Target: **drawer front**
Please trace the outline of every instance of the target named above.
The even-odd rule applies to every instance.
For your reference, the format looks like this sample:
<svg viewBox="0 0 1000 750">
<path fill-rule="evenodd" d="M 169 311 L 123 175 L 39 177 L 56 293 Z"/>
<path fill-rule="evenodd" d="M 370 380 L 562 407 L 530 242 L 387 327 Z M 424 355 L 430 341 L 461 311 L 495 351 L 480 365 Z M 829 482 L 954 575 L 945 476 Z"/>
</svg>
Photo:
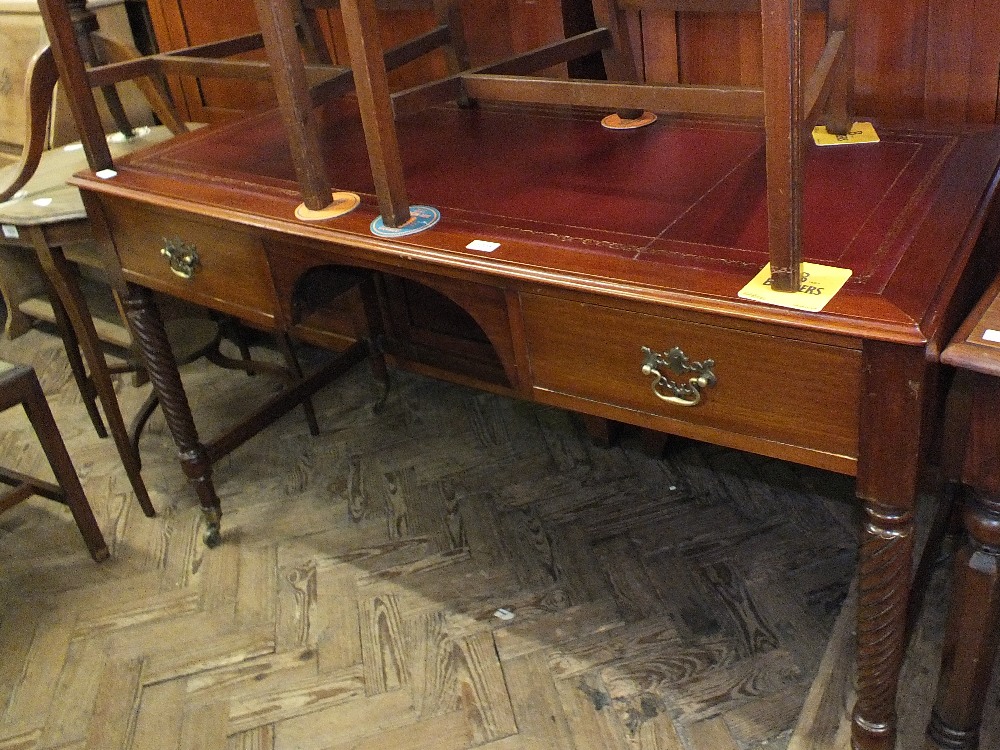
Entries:
<svg viewBox="0 0 1000 750">
<path fill-rule="evenodd" d="M 861 384 L 861 353 L 855 349 L 830 346 L 534 295 L 521 296 L 534 388 L 539 399 L 674 433 L 800 461 L 804 454 L 821 454 L 803 462 L 848 471 L 857 455 L 858 407 Z M 693 407 L 665 402 L 652 388 L 655 373 L 643 374 L 643 346 L 660 355 L 677 346 L 693 363 L 713 360 L 714 383 L 680 395 L 682 401 L 699 401 Z M 656 369 L 679 385 L 686 385 L 695 374 L 675 375 L 662 365 Z M 662 382 L 657 389 L 663 395 L 672 395 Z"/>
<path fill-rule="evenodd" d="M 104 206 L 125 276 L 129 281 L 266 326 L 272 326 L 277 310 L 276 295 L 262 244 L 255 236 L 228 227 L 194 220 L 187 216 L 118 201 Z M 198 258 L 192 269 L 182 256 L 193 251 Z M 176 258 L 173 262 L 162 250 L 169 245 Z"/>
</svg>

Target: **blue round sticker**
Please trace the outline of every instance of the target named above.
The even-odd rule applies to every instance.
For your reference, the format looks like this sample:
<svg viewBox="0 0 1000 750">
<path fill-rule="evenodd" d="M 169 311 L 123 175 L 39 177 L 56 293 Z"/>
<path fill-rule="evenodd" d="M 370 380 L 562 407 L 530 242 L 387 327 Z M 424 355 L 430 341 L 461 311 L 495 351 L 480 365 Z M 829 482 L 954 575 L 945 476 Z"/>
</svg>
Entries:
<svg viewBox="0 0 1000 750">
<path fill-rule="evenodd" d="M 411 218 L 401 226 L 397 228 L 388 227 L 384 224 L 382 216 L 378 216 L 371 222 L 370 231 L 378 237 L 389 238 L 401 237 L 417 233 L 428 229 L 440 220 L 441 214 L 437 209 L 429 206 L 416 205 L 410 207 Z"/>
</svg>

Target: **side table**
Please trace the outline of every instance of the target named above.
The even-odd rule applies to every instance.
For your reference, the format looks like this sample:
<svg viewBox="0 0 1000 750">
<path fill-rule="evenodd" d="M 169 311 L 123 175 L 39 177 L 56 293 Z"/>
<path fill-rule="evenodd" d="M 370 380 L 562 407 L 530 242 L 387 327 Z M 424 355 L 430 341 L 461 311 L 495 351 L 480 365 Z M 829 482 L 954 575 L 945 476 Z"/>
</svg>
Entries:
<svg viewBox="0 0 1000 750">
<path fill-rule="evenodd" d="M 929 737 L 941 747 L 950 750 L 972 750 L 979 746 L 979 727 L 1000 637 L 1000 425 L 996 424 L 1000 406 L 1000 279 L 996 280 L 942 353 L 942 361 L 959 369 L 959 376 L 968 379 L 969 401 L 962 421 L 965 427 L 964 443 L 949 462 L 954 466 L 952 480 L 961 482 L 964 499 L 962 522 L 967 537 L 955 557 L 952 600 L 947 623 L 937 697 L 928 730 Z"/>
</svg>

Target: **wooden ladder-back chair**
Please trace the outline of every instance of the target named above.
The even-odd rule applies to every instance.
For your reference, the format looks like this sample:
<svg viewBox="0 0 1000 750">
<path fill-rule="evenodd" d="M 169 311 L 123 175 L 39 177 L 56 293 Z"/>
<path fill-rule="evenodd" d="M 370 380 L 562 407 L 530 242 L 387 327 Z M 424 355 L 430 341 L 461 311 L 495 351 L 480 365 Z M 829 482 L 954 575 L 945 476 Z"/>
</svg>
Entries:
<svg viewBox="0 0 1000 750">
<path fill-rule="evenodd" d="M 323 101 L 356 90 L 363 114 L 380 208 L 388 226 L 398 226 L 409 218 L 399 167 L 386 164 L 398 150 L 393 131 L 378 126 L 375 118 L 391 117 L 385 73 L 442 48 L 452 76 L 468 67 L 460 16 L 455 0 L 430 0 L 436 20 L 435 27 L 383 52 L 377 40 L 375 4 L 350 0 L 255 0 L 261 32 L 147 56 L 121 64 L 91 65 L 74 32 L 69 3 L 55 1 L 39 3 L 63 78 L 71 92 L 85 92 L 153 71 L 165 74 L 272 81 L 282 111 L 289 120 L 288 133 L 305 208 L 318 211 L 330 205 L 332 192 L 328 177 L 323 172 L 310 109 Z M 99 119 L 93 97 L 72 95 L 69 100 L 87 151 L 88 161 L 94 170 L 111 169 L 114 162 L 100 135 Z M 344 16 L 351 66 L 332 64 L 315 15 L 317 11 L 339 8 Z M 390 0 L 379 7 L 426 7 L 427 0 Z M 268 60 L 232 59 L 237 55 L 266 49 Z"/>
<path fill-rule="evenodd" d="M 387 226 L 399 227 L 411 217 L 393 120 L 436 103 L 482 99 L 545 104 L 580 105 L 618 110 L 625 118 L 645 109 L 660 113 L 757 118 L 765 122 L 769 248 L 773 287 L 783 291 L 797 291 L 800 282 L 802 189 L 805 129 L 821 119 L 832 133 L 844 134 L 851 125 L 849 114 L 853 60 L 851 36 L 852 0 L 593 0 L 598 28 L 476 69 L 462 69 L 441 80 L 390 94 L 385 76 L 393 54 L 380 52 L 375 0 L 343 0 L 342 7 L 363 123 L 382 217 Z M 763 85 L 758 88 L 641 83 L 629 36 L 628 13 L 644 8 L 705 13 L 761 12 Z M 310 109 L 316 99 L 306 86 L 307 67 L 296 61 L 291 10 L 286 4 L 256 0 L 285 123 L 297 163 L 301 191 L 306 205 L 318 208 L 327 203 L 330 192 L 327 176 L 308 167 L 322 163 L 312 129 Z M 608 75 L 608 81 L 574 80 L 538 77 L 537 72 L 601 51 Z M 814 71 L 803 70 L 802 20 L 804 11 L 826 12 L 827 40 Z M 430 34 L 440 42 L 457 40 L 454 5 L 444 4 L 439 14 L 441 26 Z"/>
</svg>

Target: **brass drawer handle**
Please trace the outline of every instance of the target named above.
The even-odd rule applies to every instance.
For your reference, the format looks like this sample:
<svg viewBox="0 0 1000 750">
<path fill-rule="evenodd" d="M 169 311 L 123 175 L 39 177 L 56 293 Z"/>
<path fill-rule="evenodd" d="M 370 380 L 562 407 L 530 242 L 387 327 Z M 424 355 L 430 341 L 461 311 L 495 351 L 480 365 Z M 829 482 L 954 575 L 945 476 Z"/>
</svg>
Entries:
<svg viewBox="0 0 1000 750">
<path fill-rule="evenodd" d="M 662 354 L 656 354 L 650 348 L 643 346 L 642 351 L 644 358 L 642 374 L 654 376 L 651 386 L 654 394 L 659 398 L 669 403 L 681 406 L 692 407 L 700 403 L 702 398 L 702 389 L 714 385 L 717 379 L 713 371 L 714 360 L 708 359 L 701 362 L 691 362 L 678 346 Z M 662 373 L 659 368 L 663 368 L 679 376 L 693 374 L 686 383 L 679 383 Z"/>
<path fill-rule="evenodd" d="M 161 254 L 167 257 L 171 271 L 181 278 L 190 279 L 200 266 L 200 260 L 195 245 L 186 243 L 179 238 L 163 238 L 164 246 L 161 250 Z"/>
</svg>

